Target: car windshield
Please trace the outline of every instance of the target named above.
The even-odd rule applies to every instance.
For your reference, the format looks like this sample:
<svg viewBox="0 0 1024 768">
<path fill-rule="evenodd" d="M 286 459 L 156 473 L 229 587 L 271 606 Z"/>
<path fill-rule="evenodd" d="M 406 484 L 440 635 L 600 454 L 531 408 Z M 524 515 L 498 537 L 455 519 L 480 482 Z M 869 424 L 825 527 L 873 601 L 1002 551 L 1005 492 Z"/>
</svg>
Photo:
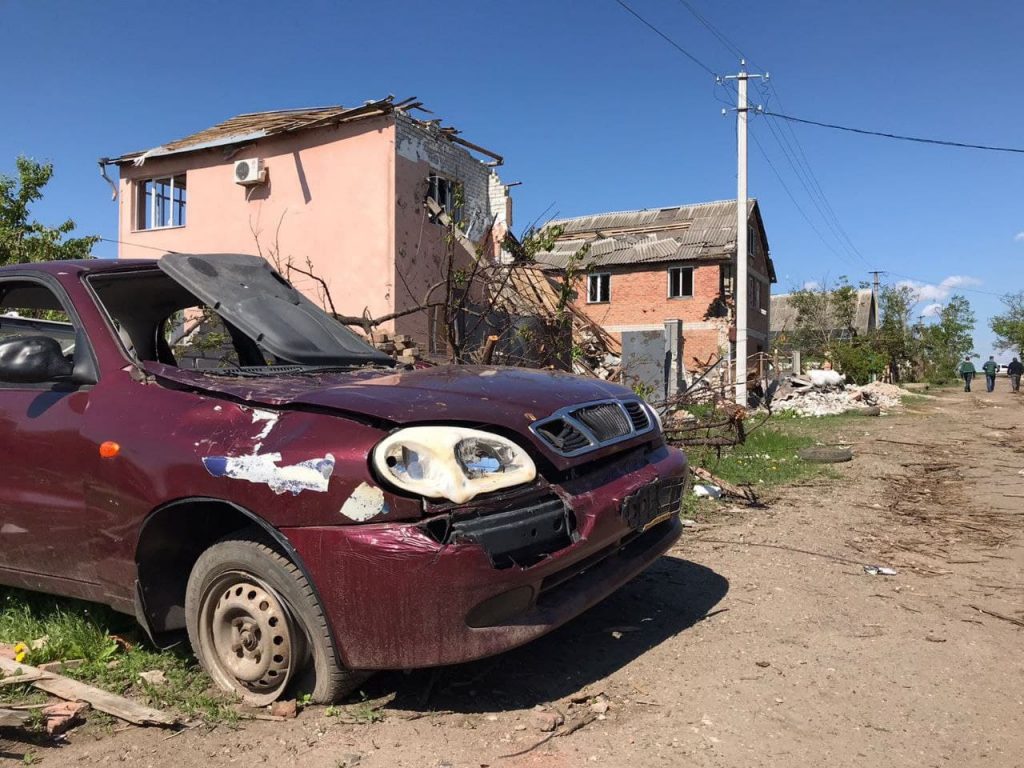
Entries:
<svg viewBox="0 0 1024 768">
<path fill-rule="evenodd" d="M 94 274 L 88 281 L 129 355 L 140 361 L 153 361 L 177 367 L 233 376 L 257 376 L 372 365 L 391 366 L 394 362 L 303 297 L 302 312 L 289 311 L 285 317 L 280 309 L 282 302 L 260 295 L 258 284 L 243 309 L 229 303 L 206 301 L 169 274 L 156 268 Z M 272 272 L 292 293 L 296 291 Z"/>
</svg>

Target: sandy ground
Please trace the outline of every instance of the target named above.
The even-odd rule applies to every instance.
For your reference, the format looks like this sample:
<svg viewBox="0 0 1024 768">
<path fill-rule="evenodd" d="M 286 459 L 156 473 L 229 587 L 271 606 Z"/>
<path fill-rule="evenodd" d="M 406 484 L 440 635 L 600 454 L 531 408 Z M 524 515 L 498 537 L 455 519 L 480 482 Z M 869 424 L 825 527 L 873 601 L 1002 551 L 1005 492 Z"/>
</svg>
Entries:
<svg viewBox="0 0 1024 768">
<path fill-rule="evenodd" d="M 910 413 L 847 422 L 826 442 L 853 444 L 856 459 L 835 469 L 841 477 L 783 490 L 767 509 L 723 508 L 724 514 L 690 532 L 672 553 L 605 603 L 550 636 L 498 659 L 431 672 L 380 674 L 365 686 L 368 697 L 394 696 L 375 723 L 346 723 L 323 708 L 309 708 L 294 720 L 192 729 L 173 735 L 155 730 L 71 734 L 68 745 L 37 751 L 44 765 L 222 766 L 300 763 L 309 767 L 572 766 L 1024 766 L 1024 629 L 982 610 L 1024 619 L 1024 474 L 1024 396 L 1011 397 L 1003 379 L 996 394 L 946 392 Z M 581 725 L 515 757 L 545 737 L 539 706 Z M 897 576 L 867 576 L 865 563 L 895 567 Z"/>
</svg>

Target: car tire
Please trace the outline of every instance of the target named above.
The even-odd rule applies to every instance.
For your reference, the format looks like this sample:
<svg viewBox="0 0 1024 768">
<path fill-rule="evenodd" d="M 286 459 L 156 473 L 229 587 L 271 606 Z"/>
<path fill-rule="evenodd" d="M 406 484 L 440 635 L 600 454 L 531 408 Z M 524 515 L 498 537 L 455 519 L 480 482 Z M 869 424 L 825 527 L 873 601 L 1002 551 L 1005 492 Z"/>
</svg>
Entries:
<svg viewBox="0 0 1024 768">
<path fill-rule="evenodd" d="M 341 662 L 324 615 L 310 583 L 294 563 L 254 535 L 232 534 L 209 548 L 195 562 L 188 581 L 185 604 L 188 636 L 198 660 L 219 688 L 238 694 L 246 704 L 265 706 L 291 690 L 315 703 L 332 703 L 352 691 L 370 674 L 346 669 Z"/>
</svg>

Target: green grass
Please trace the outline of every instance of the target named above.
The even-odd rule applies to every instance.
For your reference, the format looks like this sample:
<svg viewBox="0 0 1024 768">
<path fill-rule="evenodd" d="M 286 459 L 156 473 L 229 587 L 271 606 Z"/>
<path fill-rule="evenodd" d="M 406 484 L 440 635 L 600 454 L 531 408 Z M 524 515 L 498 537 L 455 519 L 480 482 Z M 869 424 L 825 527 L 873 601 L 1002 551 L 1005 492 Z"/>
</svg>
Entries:
<svg viewBox="0 0 1024 768">
<path fill-rule="evenodd" d="M 154 648 L 132 619 L 102 606 L 0 587 L 0 642 L 10 644 L 23 643 L 31 647 L 35 643 L 41 646 L 27 652 L 24 663 L 32 665 L 53 661 L 83 660 L 82 666 L 63 670 L 62 674 L 118 694 L 131 696 L 157 708 L 179 712 L 187 717 L 201 717 L 210 721 L 231 720 L 234 716 L 233 701 L 214 689 L 210 680 L 201 670 L 187 646 L 165 651 Z M 0 702 L 31 703 L 39 694 L 27 687 L 0 687 Z M 168 681 L 164 685 L 152 686 L 139 678 L 139 672 L 162 670 Z"/>
<path fill-rule="evenodd" d="M 769 423 L 751 433 L 744 444 L 722 450 L 720 457 L 713 449 L 699 449 L 689 451 L 691 463 L 705 468 L 724 480 L 738 485 L 749 484 L 762 487 L 791 483 L 818 473 L 821 467 L 801 460 L 798 456 L 799 450 L 813 444 L 813 437 L 794 433 L 791 429 Z"/>
</svg>

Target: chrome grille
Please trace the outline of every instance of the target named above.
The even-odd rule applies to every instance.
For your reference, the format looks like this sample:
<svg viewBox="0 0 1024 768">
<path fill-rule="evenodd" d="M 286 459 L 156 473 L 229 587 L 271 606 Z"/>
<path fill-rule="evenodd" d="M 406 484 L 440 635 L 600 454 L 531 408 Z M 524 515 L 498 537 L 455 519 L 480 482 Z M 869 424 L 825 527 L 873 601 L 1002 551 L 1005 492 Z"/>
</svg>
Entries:
<svg viewBox="0 0 1024 768">
<path fill-rule="evenodd" d="M 573 416 L 587 426 L 594 436 L 601 442 L 628 434 L 632 431 L 632 426 L 623 409 L 614 403 L 608 403 L 582 408 L 573 412 Z"/>
<path fill-rule="evenodd" d="M 625 401 L 605 400 L 575 405 L 561 409 L 550 416 L 535 422 L 530 427 L 531 431 L 558 453 L 566 457 L 575 456 L 642 435 L 654 430 L 655 425 L 647 410 L 647 406 L 638 400 Z"/>
<path fill-rule="evenodd" d="M 625 409 L 628 414 L 634 429 L 638 431 L 642 431 L 650 427 L 650 419 L 644 406 L 640 402 L 634 401 L 623 403 Z"/>
</svg>

